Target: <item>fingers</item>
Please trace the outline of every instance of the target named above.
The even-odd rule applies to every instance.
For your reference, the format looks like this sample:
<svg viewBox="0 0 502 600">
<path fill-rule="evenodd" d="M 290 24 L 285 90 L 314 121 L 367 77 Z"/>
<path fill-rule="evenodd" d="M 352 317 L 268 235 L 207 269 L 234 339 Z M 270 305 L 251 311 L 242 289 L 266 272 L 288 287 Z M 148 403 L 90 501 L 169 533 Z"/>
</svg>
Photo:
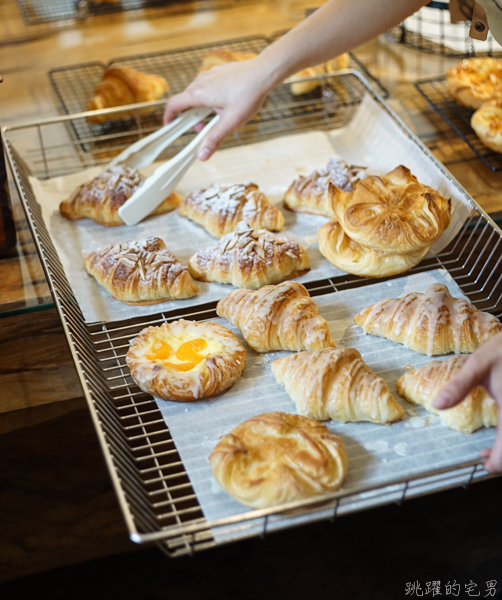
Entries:
<svg viewBox="0 0 502 600">
<path fill-rule="evenodd" d="M 204 140 L 198 153 L 197 158 L 202 161 L 208 160 L 221 145 L 226 136 L 237 128 L 239 124 L 239 120 L 235 116 L 226 114 L 224 112 L 219 121 L 209 133 Z"/>
<path fill-rule="evenodd" d="M 196 106 L 201 106 L 202 104 L 188 89 L 183 92 L 172 97 L 168 100 L 165 109 L 163 120 L 166 125 L 171 122 L 177 117 L 179 113 Z"/>
<path fill-rule="evenodd" d="M 484 449 L 481 453 L 482 458 L 484 459 L 484 466 L 485 470 L 491 473 L 502 473 L 502 410 L 499 409 L 498 414 L 497 432 L 494 444 L 491 450 Z"/>
</svg>

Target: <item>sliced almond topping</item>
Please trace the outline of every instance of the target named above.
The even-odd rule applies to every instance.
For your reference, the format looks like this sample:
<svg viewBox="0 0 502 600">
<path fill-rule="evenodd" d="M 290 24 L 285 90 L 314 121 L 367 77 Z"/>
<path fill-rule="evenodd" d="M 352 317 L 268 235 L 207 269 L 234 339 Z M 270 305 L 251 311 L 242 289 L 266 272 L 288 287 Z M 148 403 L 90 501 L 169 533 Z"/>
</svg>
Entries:
<svg viewBox="0 0 502 600">
<path fill-rule="evenodd" d="M 239 239 L 237 236 L 232 236 L 234 237 L 231 237 L 225 248 L 222 252 L 223 252 L 226 250 L 230 250 L 235 247 Z"/>
<path fill-rule="evenodd" d="M 294 259 L 297 259 L 298 258 L 292 251 L 288 250 L 284 253 Z"/>
<path fill-rule="evenodd" d="M 131 268 L 135 268 L 136 264 L 136 263 L 132 261 L 127 258 L 123 257 L 122 256 L 119 260 L 119 262 Z"/>
<path fill-rule="evenodd" d="M 139 271 L 141 279 L 144 281 L 145 279 L 145 272 L 144 267 L 142 261 L 139 260 L 137 264 L 138 264 Z"/>
<path fill-rule="evenodd" d="M 258 243 L 255 242 L 254 245 L 254 249 L 260 258 L 264 259 L 265 257 L 265 251 L 263 247 Z"/>
</svg>

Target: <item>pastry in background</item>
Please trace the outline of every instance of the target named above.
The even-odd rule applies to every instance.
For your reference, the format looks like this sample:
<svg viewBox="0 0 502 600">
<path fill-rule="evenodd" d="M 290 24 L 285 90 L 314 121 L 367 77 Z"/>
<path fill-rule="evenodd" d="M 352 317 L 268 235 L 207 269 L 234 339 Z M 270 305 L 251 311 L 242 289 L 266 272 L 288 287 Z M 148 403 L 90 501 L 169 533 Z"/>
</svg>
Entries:
<svg viewBox="0 0 502 600">
<path fill-rule="evenodd" d="M 215 244 L 194 254 L 189 261 L 189 271 L 197 279 L 208 282 L 228 283 L 240 288 L 258 289 L 264 285 L 275 283 L 301 275 L 309 270 L 309 261 L 306 251 L 296 242 L 284 236 L 280 236 L 264 229 L 256 230 L 250 227 L 244 222 L 240 222 L 233 233 L 225 235 Z"/>
<path fill-rule="evenodd" d="M 464 298 L 453 298 L 445 285 L 437 283 L 430 286 L 425 293 L 410 293 L 400 298 L 385 299 L 367 308 L 354 317 L 354 321 L 367 333 L 389 339 L 415 351 L 430 356 L 447 354 L 451 352 L 459 353 L 471 353 L 502 329 L 502 325 L 496 317 L 490 314 L 476 309 Z"/>
<path fill-rule="evenodd" d="M 102 76 L 102 80 L 97 86 L 93 96 L 86 107 L 87 111 L 95 110 L 157 100 L 161 98 L 167 91 L 169 86 L 167 81 L 162 76 L 149 74 L 144 72 L 121 66 L 114 66 L 107 69 Z M 111 119 L 120 119 L 125 117 L 128 113 L 118 113 L 113 115 L 105 115 L 88 117 L 91 123 L 101 123 Z M 153 108 L 141 109 L 140 114 L 148 114 L 153 112 Z"/>
<path fill-rule="evenodd" d="M 109 226 L 116 226 L 125 224 L 118 213 L 119 208 L 124 204 L 145 181 L 140 172 L 123 165 L 118 165 L 104 171 L 92 180 L 79 186 L 68 199 L 61 202 L 60 207 L 60 212 L 63 217 L 72 220 L 76 220 L 84 218 L 90 218 L 100 225 Z M 178 206 L 182 199 L 176 192 L 172 192 L 150 215 L 163 214 L 172 210 Z"/>
<path fill-rule="evenodd" d="M 328 159 L 327 166 L 315 171 L 308 176 L 302 175 L 291 184 L 284 197 L 284 205 L 292 211 L 321 215 L 333 218 L 336 214 L 333 205 L 334 195 L 329 193 L 329 187 L 330 183 L 341 191 L 350 192 L 358 180 L 365 176 L 365 167 L 350 165 L 343 160 L 332 157 Z"/>
<path fill-rule="evenodd" d="M 126 357 L 126 361 L 134 380 L 143 391 L 165 400 L 190 401 L 198 400 L 216 395 L 231 387 L 241 375 L 245 365 L 245 350 L 236 337 L 230 330 L 216 323 L 179 320 L 143 329 L 132 342 Z"/>
<path fill-rule="evenodd" d="M 240 183 L 222 185 L 214 184 L 210 187 L 193 193 L 181 202 L 178 211 L 181 215 L 187 217 L 202 226 L 214 237 L 220 238 L 224 235 L 234 231 L 239 221 L 245 221 L 250 227 L 272 231 L 280 231 L 284 225 L 284 218 L 281 212 L 271 204 L 265 195 L 261 192 L 256 184 L 250 183 Z"/>
<path fill-rule="evenodd" d="M 318 351 L 305 351 L 272 361 L 271 368 L 277 382 L 285 387 L 287 393 L 295 403 L 299 414 L 322 421 L 332 419 L 344 422 L 365 421 L 382 424 L 387 424 L 400 419 L 404 416 L 404 410 L 393 397 L 388 386 L 384 380 L 374 374 L 362 359 L 359 351 L 349 348 L 329 348 Z"/>
<path fill-rule="evenodd" d="M 397 391 L 410 402 L 423 406 L 430 412 L 440 416 L 441 422 L 455 431 L 470 433 L 482 427 L 491 427 L 497 425 L 497 406 L 484 387 L 480 386 L 474 388 L 461 403 L 452 408 L 444 410 L 437 410 L 432 404 L 434 398 L 456 374 L 469 357 L 464 355 L 452 357 L 444 361 L 435 360 L 418 369 L 406 373 L 396 381 Z"/>
<path fill-rule="evenodd" d="M 271 412 L 255 416 L 240 424 L 220 440 L 209 457 L 213 474 L 218 483 L 232 496 L 244 505 L 254 508 L 263 508 L 312 497 L 336 491 L 342 484 L 346 475 L 348 464 L 345 447 L 341 439 L 329 431 L 326 426 L 306 417 L 279 412 Z"/>
<path fill-rule="evenodd" d="M 215 66 L 219 66 L 225 64 L 233 62 L 238 62 L 250 60 L 256 57 L 258 55 L 253 52 L 246 52 L 234 51 L 224 47 L 219 47 L 208 51 L 202 58 L 202 62 L 198 70 L 200 72 L 208 70 Z"/>
<path fill-rule="evenodd" d="M 279 350 L 299 351 L 304 350 L 317 350 L 327 347 L 334 347 L 335 344 L 331 337 L 326 320 L 320 316 L 316 305 L 304 286 L 297 282 L 289 281 L 274 285 L 265 286 L 256 291 L 241 289 L 229 293 L 217 303 L 217 314 L 238 327 L 249 346 L 257 352 L 265 352 Z"/>
<path fill-rule="evenodd" d="M 294 96 L 305 94 L 315 89 L 320 86 L 319 76 L 349 68 L 350 57 L 348 53 L 345 53 L 324 63 L 311 67 L 302 70 L 293 75 L 286 80 L 287 83 L 291 83 L 291 92 Z M 300 81 L 310 77 L 317 77 L 309 81 Z"/>
<path fill-rule="evenodd" d="M 182 266 L 160 238 L 154 237 L 149 237 L 142 240 L 112 244 L 102 249 L 90 253 L 85 260 L 86 271 L 91 275 L 111 294 L 114 299 L 130 305 L 146 305 L 159 303 L 172 299 L 191 298 L 197 294 L 198 288 L 193 282 L 187 268 Z"/>
<path fill-rule="evenodd" d="M 492 150 L 502 153 L 502 99 L 487 102 L 481 105 L 481 107 L 475 111 L 471 118 L 470 122 L 473 129 L 484 145 Z"/>
<path fill-rule="evenodd" d="M 474 110 L 478 109 L 484 102 L 502 99 L 502 59 L 489 57 L 476 57 L 462 60 L 459 64 L 448 70 L 446 76 L 446 86 L 451 97 L 458 103 Z"/>
</svg>

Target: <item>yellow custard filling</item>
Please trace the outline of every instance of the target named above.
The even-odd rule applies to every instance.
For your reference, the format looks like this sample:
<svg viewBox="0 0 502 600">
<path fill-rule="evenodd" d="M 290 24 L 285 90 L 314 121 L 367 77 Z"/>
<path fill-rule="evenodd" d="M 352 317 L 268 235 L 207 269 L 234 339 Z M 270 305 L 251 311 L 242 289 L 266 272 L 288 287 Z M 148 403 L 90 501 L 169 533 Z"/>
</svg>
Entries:
<svg viewBox="0 0 502 600">
<path fill-rule="evenodd" d="M 221 353 L 223 349 L 223 344 L 213 340 L 200 338 L 190 339 L 186 336 L 177 337 L 171 336 L 166 336 L 170 339 L 156 339 L 145 354 L 145 358 L 149 360 L 162 362 L 167 367 L 179 371 L 188 371 L 193 369 L 202 363 L 209 355 Z"/>
</svg>

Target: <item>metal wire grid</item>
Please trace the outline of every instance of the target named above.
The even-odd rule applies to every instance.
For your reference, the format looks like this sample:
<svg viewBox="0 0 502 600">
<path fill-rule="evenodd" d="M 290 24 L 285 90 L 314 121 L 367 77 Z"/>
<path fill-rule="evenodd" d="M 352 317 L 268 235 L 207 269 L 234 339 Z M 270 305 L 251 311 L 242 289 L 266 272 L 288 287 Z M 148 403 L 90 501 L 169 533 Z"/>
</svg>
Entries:
<svg viewBox="0 0 502 600">
<path fill-rule="evenodd" d="M 445 75 L 415 82 L 415 86 L 421 94 L 461 139 L 465 141 L 478 158 L 482 160 L 484 164 L 493 171 L 497 171 L 502 170 L 502 154 L 495 152 L 484 145 L 471 127 L 470 123 L 473 112 L 472 110 L 459 104 L 452 100 L 447 91 Z"/>
</svg>

